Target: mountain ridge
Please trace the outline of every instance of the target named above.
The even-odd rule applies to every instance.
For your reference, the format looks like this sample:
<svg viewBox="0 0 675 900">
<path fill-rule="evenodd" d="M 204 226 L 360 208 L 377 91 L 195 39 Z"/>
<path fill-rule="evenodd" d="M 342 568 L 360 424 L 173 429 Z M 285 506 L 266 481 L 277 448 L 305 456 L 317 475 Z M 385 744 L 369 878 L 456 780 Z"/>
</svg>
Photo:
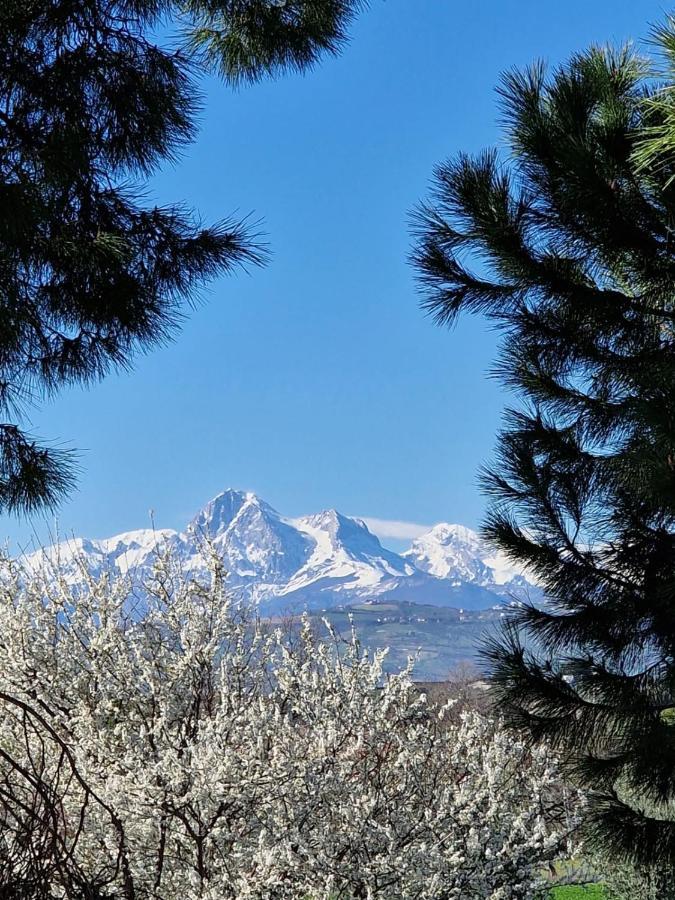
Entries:
<svg viewBox="0 0 675 900">
<path fill-rule="evenodd" d="M 199 573 L 205 568 L 200 546 L 206 537 L 223 560 L 233 593 L 258 605 L 262 614 L 276 614 L 282 611 L 323 610 L 359 603 L 383 603 L 390 600 L 472 609 L 482 609 L 539 593 L 535 585 L 502 557 L 486 546 L 478 534 L 465 526 L 440 523 L 413 541 L 409 549 L 400 554 L 386 548 L 362 520 L 331 509 L 298 518 L 285 517 L 253 492 L 227 489 L 210 500 L 188 523 L 184 531 L 141 529 L 99 540 L 76 538 L 24 557 L 30 569 L 45 563 L 57 563 L 68 579 L 76 580 L 83 564 L 94 576 L 110 570 L 142 577 L 149 572 L 160 545 L 175 553 L 188 571 Z"/>
</svg>

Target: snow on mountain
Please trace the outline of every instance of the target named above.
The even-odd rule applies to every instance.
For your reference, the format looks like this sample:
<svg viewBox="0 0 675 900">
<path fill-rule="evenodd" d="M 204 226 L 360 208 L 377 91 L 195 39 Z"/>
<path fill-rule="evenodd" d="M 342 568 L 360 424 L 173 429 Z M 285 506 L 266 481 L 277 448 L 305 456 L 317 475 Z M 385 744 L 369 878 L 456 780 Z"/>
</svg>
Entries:
<svg viewBox="0 0 675 900">
<path fill-rule="evenodd" d="M 140 529 L 100 540 L 72 538 L 32 553 L 23 555 L 20 561 L 27 570 L 44 569 L 48 574 L 56 571 L 70 583 L 74 585 L 82 583 L 85 572 L 96 578 L 108 572 L 126 574 L 145 573 L 149 572 L 160 548 L 165 547 L 174 551 L 183 559 L 187 557 L 180 533 L 167 529 Z"/>
<path fill-rule="evenodd" d="M 376 586 L 384 580 L 413 574 L 415 568 L 408 564 L 398 555 L 385 549 L 362 521 L 344 516 L 334 510 L 328 510 L 318 514 L 293 520 L 293 525 L 313 543 L 313 551 L 305 565 L 297 571 L 287 586 L 285 593 L 290 593 L 308 586 L 320 579 L 339 581 L 344 589 L 367 588 Z"/>
<path fill-rule="evenodd" d="M 455 585 L 470 584 L 490 589 L 500 594 L 511 592 L 518 596 L 532 586 L 520 570 L 502 554 L 489 547 L 476 532 L 463 526 L 441 523 L 413 541 L 411 547 L 402 555 L 419 570 L 443 579 L 451 580 Z"/>
<path fill-rule="evenodd" d="M 262 613 L 304 608 L 323 609 L 360 602 L 385 602 L 388 597 L 413 602 L 479 609 L 523 593 L 531 586 L 497 554 L 490 552 L 475 532 L 458 525 L 440 524 L 415 540 L 408 551 L 401 555 L 384 548 L 364 522 L 332 510 L 299 518 L 285 518 L 254 493 L 227 489 L 208 503 L 190 522 L 183 533 L 167 530 L 140 529 L 102 540 L 73 539 L 26 557 L 26 566 L 57 565 L 72 583 L 81 582 L 83 565 L 95 576 L 111 570 L 139 577 L 150 572 L 159 547 L 171 549 L 188 571 L 200 573 L 205 570 L 203 549 L 207 539 L 222 558 L 233 593 L 258 603 Z"/>
<path fill-rule="evenodd" d="M 440 578 L 450 579 L 459 583 L 464 581 L 481 583 L 490 579 L 490 570 L 483 560 L 483 549 L 478 535 L 466 527 L 442 523 L 435 526 L 428 532 L 413 541 L 410 549 L 403 554 L 405 558 L 409 559 L 419 570 Z"/>
<path fill-rule="evenodd" d="M 198 551 L 199 541 L 208 538 L 223 559 L 232 585 L 255 601 L 263 601 L 283 592 L 286 585 L 296 572 L 304 566 L 314 550 L 313 541 L 253 493 L 228 490 L 217 496 L 192 520 L 187 529 L 187 540 L 193 542 L 194 550 Z"/>
</svg>

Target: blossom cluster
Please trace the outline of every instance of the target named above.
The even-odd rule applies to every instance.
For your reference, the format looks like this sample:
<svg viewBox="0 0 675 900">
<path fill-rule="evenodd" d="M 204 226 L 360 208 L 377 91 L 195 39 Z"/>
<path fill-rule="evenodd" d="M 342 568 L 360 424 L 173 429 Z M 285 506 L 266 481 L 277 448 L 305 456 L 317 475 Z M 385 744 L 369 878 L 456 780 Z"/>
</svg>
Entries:
<svg viewBox="0 0 675 900">
<path fill-rule="evenodd" d="M 382 652 L 368 653 L 354 634 L 346 641 L 328 629 L 319 639 L 307 618 L 294 631 L 263 622 L 229 598 L 223 573 L 214 559 L 210 584 L 190 580 L 170 558 L 160 558 L 153 579 L 144 586 L 141 612 L 129 613 L 136 586 L 126 577 L 84 578 L 77 592 L 55 572 L 23 572 L 4 560 L 0 566 L 0 888 L 33 886 L 36 896 L 221 900 L 225 898 L 324 898 L 430 898 L 498 900 L 539 897 L 543 866 L 567 852 L 575 821 L 570 799 L 561 789 L 556 759 L 544 748 L 530 749 L 488 717 L 468 712 L 458 720 L 428 703 L 411 680 L 412 667 L 385 677 Z"/>
</svg>

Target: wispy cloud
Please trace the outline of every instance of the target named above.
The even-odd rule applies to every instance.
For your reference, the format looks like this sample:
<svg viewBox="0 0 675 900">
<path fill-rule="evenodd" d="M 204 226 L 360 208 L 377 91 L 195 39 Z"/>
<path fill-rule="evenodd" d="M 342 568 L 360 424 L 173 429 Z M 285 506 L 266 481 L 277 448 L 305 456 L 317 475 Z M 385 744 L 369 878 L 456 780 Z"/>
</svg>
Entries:
<svg viewBox="0 0 675 900">
<path fill-rule="evenodd" d="M 384 520 L 376 518 L 364 517 L 360 517 L 374 534 L 381 538 L 392 538 L 404 540 L 412 540 L 429 531 L 432 526 L 410 522 L 394 520 Z"/>
</svg>

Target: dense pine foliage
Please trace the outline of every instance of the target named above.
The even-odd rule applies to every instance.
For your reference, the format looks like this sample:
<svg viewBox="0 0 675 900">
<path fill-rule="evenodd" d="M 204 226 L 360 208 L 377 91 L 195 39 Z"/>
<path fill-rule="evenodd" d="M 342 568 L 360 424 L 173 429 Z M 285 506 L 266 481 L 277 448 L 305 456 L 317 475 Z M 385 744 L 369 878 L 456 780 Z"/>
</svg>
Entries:
<svg viewBox="0 0 675 900">
<path fill-rule="evenodd" d="M 522 608 L 488 653 L 499 698 L 512 723 L 566 751 L 574 775 L 591 793 L 589 837 L 598 845 L 640 864 L 657 864 L 666 874 L 675 862 L 675 348 L 674 164 L 659 156 L 635 161 L 635 147 L 664 111 L 648 101 L 652 90 L 643 62 L 630 53 L 592 49 L 547 76 L 542 65 L 506 75 L 500 89 L 510 158 L 502 162 L 494 152 L 462 157 L 437 167 L 433 199 L 418 210 L 415 258 L 424 292 L 424 305 L 440 324 L 451 324 L 462 310 L 485 314 L 504 334 L 498 373 L 523 401 L 508 414 L 495 463 L 484 477 L 494 503 L 485 528 L 488 537 L 538 579 L 549 595 L 546 609 Z M 672 888 L 665 877 L 661 897 Z"/>
</svg>

